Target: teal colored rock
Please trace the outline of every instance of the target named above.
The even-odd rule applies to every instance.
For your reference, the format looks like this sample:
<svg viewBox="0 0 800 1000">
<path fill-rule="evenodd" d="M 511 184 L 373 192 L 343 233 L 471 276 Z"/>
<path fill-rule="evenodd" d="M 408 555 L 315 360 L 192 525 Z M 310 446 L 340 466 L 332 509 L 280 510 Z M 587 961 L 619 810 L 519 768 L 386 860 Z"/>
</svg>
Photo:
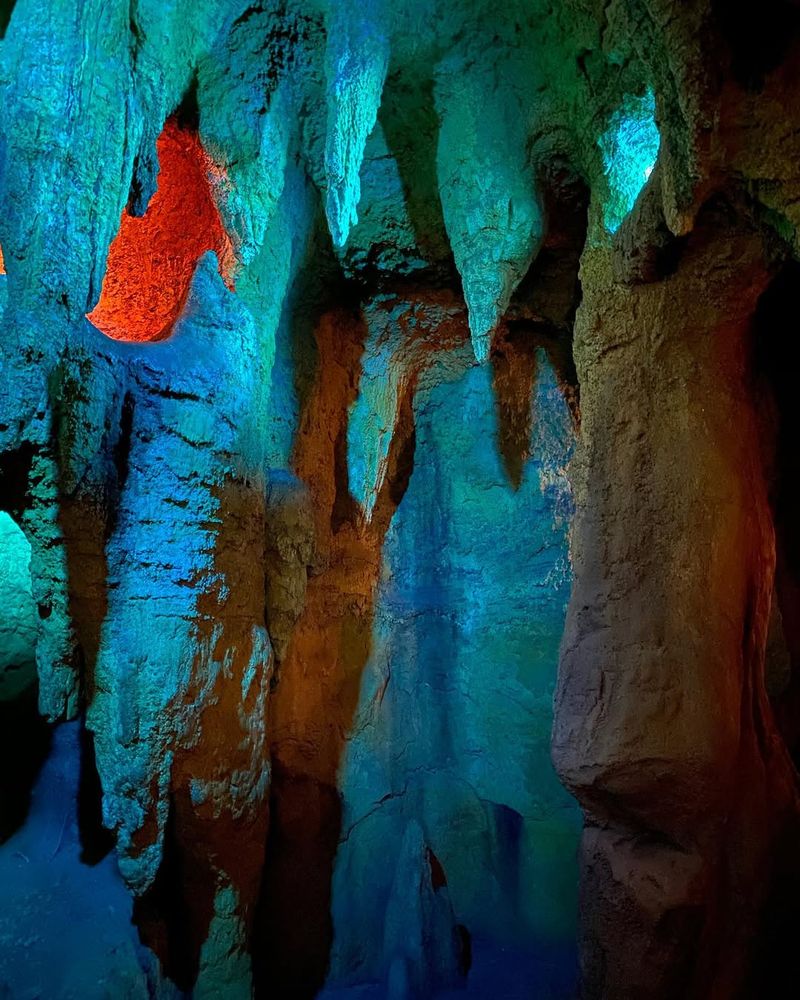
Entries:
<svg viewBox="0 0 800 1000">
<path fill-rule="evenodd" d="M 386 993 L 391 1000 L 408 1000 L 425 997 L 445 988 L 460 984 L 463 974 L 458 931 L 447 887 L 439 881 L 438 861 L 431 853 L 418 822 L 410 820 L 403 834 L 387 905 L 384 926 L 384 949 L 387 965 Z"/>
<path fill-rule="evenodd" d="M 358 397 L 349 409 L 347 433 L 348 472 L 350 492 L 359 502 L 367 520 L 371 519 L 374 506 L 385 477 L 389 450 L 396 429 L 400 399 L 404 381 L 409 377 L 406 362 L 402 355 L 402 343 L 382 325 L 370 329 L 362 358 Z"/>
<path fill-rule="evenodd" d="M 650 176 L 657 160 L 660 144 L 660 133 L 655 120 L 655 97 L 651 90 L 640 97 L 627 95 L 621 107 L 616 110 L 612 116 L 607 130 L 599 139 L 609 191 L 608 198 L 604 206 L 604 223 L 607 230 L 614 234 L 631 210 Z"/>
<path fill-rule="evenodd" d="M 31 589 L 30 556 L 30 545 L 20 529 L 7 514 L 0 512 L 0 578 L 3 582 L 3 613 L 0 619 L 0 701 L 12 700 L 34 682 L 36 675 L 36 646 L 38 616 Z"/>
<path fill-rule="evenodd" d="M 246 941 L 246 930 L 239 912 L 240 906 L 236 891 L 230 886 L 221 886 L 216 893 L 214 901 L 214 915 L 210 925 L 207 939 L 201 951 L 198 979 L 193 994 L 194 1000 L 214 1000 L 221 997 L 231 1000 L 249 1000 L 252 996 L 252 986 L 251 963 L 242 942 Z"/>
<path fill-rule="evenodd" d="M 325 149 L 325 168 L 327 184 L 326 213 L 334 245 L 343 246 L 353 225 L 358 221 L 357 209 L 361 193 L 360 172 L 366 141 L 376 122 L 389 60 L 389 43 L 386 34 L 386 12 L 382 4 L 352 5 L 346 0 L 331 0 L 326 57 L 327 135 Z"/>
<path fill-rule="evenodd" d="M 329 986 L 333 989 L 353 980 L 354 968 L 367 980 L 410 975 L 404 962 L 395 971 L 382 932 L 393 895 L 394 870 L 384 858 L 402 854 L 405 824 L 417 823 L 444 872 L 455 919 L 471 933 L 476 964 L 500 949 L 516 949 L 537 967 L 537 984 L 566 999 L 574 987 L 577 884 L 576 851 L 582 817 L 553 772 L 549 751 L 552 700 L 560 638 L 572 579 L 567 549 L 572 500 L 566 473 L 575 438 L 571 415 L 548 360 L 540 351 L 532 402 L 530 453 L 518 491 L 509 482 L 498 452 L 498 427 L 489 366 L 474 367 L 466 350 L 434 363 L 415 399 L 417 458 L 409 486 L 389 529 L 369 660 L 363 678 L 358 713 L 342 769 L 343 833 L 333 880 L 334 947 Z M 526 541 L 522 544 L 508 526 L 526 523 Z"/>
<path fill-rule="evenodd" d="M 575 431 L 549 364 L 541 362 L 533 406 L 533 434 L 519 489 L 509 482 L 500 453 L 491 364 L 491 342 L 543 246 L 548 169 L 584 178 L 599 199 L 607 188 L 598 137 L 608 109 L 644 87 L 640 74 L 606 58 L 598 23 L 540 0 L 250 2 L 18 0 L 0 46 L 0 239 L 7 275 L 0 276 L 0 457 L 10 473 L 0 497 L 28 541 L 0 514 L 0 561 L 9 612 L 0 623 L 0 699 L 38 680 L 39 711 L 49 720 L 82 719 L 94 739 L 97 809 L 117 843 L 99 881 L 74 862 L 75 899 L 119 907 L 125 923 L 171 877 L 205 893 L 185 904 L 196 920 L 197 996 L 246 996 L 251 984 L 250 941 L 268 835 L 273 710 L 299 621 L 315 606 L 347 651 L 335 665 L 357 706 L 332 798 L 342 797 L 342 837 L 332 882 L 331 990 L 342 984 L 404 995 L 460 983 L 464 925 L 483 957 L 519 947 L 531 964 L 550 948 L 560 976 L 573 958 L 577 813 L 550 770 L 547 749 L 558 642 L 570 579 L 566 545 L 571 502 L 564 475 Z M 204 146 L 207 176 L 235 258 L 226 285 L 211 254 L 199 257 L 176 324 L 160 342 L 111 341 L 85 319 L 98 302 L 123 211 L 144 217 L 160 182 L 156 143 L 173 114 Z M 321 375 L 314 331 L 330 311 L 366 330 L 362 352 L 345 375 L 347 411 L 331 447 L 333 468 L 297 471 Z M 317 551 L 316 534 L 328 525 L 338 540 L 348 534 L 380 570 L 373 621 L 368 584 L 308 605 L 330 553 Z M 154 955 L 140 962 L 122 933 L 122 997 L 173 996 Z M 406 433 L 412 401 L 415 425 L 404 459 L 409 488 L 387 479 L 399 424 Z M 69 981 L 75 995 L 90 996 L 104 969 L 89 962 L 82 992 L 79 971 Z M 77 766 L 77 748 L 58 745 L 50 764 Z M 390 523 L 375 515 L 378 496 L 398 506 Z M 70 908 L 55 898 L 55 920 L 70 923 Z M 366 669 L 356 677 L 363 625 Z M 302 752 L 319 755 L 313 730 Z M 646 106 L 625 111 L 646 125 Z M 4 872 L 18 863 L 0 848 Z"/>
<path fill-rule="evenodd" d="M 441 121 L 437 157 L 437 173 L 445 225 L 464 290 L 475 357 L 480 362 L 487 360 L 493 334 L 518 284 L 527 271 L 539 247 L 543 233 L 543 223 L 533 167 L 529 159 L 524 129 L 524 116 L 513 89 L 504 87 L 489 69 L 465 73 L 463 64 L 454 60 L 441 68 L 436 92 Z"/>
</svg>

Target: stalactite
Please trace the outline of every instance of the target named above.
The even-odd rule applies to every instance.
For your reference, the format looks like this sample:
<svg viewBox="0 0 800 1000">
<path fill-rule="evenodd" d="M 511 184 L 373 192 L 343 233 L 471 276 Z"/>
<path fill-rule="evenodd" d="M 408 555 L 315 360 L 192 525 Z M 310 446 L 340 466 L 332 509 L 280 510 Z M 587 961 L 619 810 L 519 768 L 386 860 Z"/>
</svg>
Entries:
<svg viewBox="0 0 800 1000">
<path fill-rule="evenodd" d="M 325 161 L 327 187 L 326 212 L 334 244 L 342 247 L 346 242 L 350 229 L 358 220 L 357 209 L 361 190 L 359 177 L 366 141 L 375 124 L 389 61 L 389 47 L 385 22 L 389 12 L 374 4 L 358 9 L 349 3 L 333 0 L 329 17 L 326 56 L 326 97 L 328 109 Z"/>
<path fill-rule="evenodd" d="M 800 239 L 799 21 L 790 0 L 768 0 L 752 17 L 715 0 L 373 2 L 18 0 L 0 7 L 0 555 L 7 580 L 0 646 L 0 995 L 49 997 L 380 996 L 535 996 L 740 998 L 778 994 L 787 973 L 800 884 L 797 774 L 798 688 L 793 486 L 791 304 Z"/>
<path fill-rule="evenodd" d="M 479 362 L 488 358 L 493 333 L 510 300 L 511 295 L 531 264 L 543 236 L 543 223 L 534 174 L 529 163 L 521 117 L 508 109 L 515 106 L 513 91 L 503 91 L 489 73 L 481 77 L 474 69 L 468 73 L 457 63 L 442 72 L 437 96 L 442 118 L 437 155 L 437 168 L 444 218 L 468 308 L 474 353 Z"/>
</svg>

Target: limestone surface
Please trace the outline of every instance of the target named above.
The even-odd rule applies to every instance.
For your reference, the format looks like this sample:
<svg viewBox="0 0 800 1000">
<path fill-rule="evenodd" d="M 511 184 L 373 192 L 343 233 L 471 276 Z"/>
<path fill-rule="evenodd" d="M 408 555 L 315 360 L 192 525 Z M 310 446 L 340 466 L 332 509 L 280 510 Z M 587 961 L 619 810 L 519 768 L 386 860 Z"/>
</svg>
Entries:
<svg viewBox="0 0 800 1000">
<path fill-rule="evenodd" d="M 775 995 L 791 970 L 799 898 L 797 761 L 800 750 L 800 475 L 792 318 L 800 272 L 800 12 L 795 0 L 749 5 L 703 0 L 217 0 L 18 0 L 0 5 L 0 997 L 446 997 L 450 996 L 724 1000 Z"/>
</svg>

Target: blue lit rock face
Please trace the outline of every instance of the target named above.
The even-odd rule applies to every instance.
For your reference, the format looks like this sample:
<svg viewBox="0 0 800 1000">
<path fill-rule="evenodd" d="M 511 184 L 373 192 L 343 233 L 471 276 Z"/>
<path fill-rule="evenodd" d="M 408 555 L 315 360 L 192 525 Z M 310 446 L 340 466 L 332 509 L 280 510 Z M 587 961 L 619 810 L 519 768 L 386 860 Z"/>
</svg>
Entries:
<svg viewBox="0 0 800 1000">
<path fill-rule="evenodd" d="M 655 167 L 660 144 L 660 134 L 655 121 L 655 97 L 651 90 L 641 97 L 627 96 L 622 105 L 612 116 L 608 129 L 599 140 L 610 194 L 604 206 L 604 225 L 613 234 L 631 210 Z"/>
<path fill-rule="evenodd" d="M 398 885 L 387 857 L 402 857 L 412 829 L 445 883 L 456 921 L 469 930 L 476 967 L 498 950 L 539 959 L 538 988 L 568 997 L 574 970 L 577 812 L 558 782 L 549 760 L 550 709 L 556 660 L 570 586 L 567 540 L 571 501 L 565 470 L 575 436 L 570 413 L 544 353 L 539 351 L 532 407 L 533 431 L 520 489 L 511 486 L 499 455 L 496 407 L 490 368 L 463 367 L 455 375 L 444 360 L 427 371 L 415 401 L 417 462 L 405 495 L 386 537 L 370 657 L 364 672 L 358 710 L 342 767 L 343 823 L 333 887 L 334 943 L 331 983 L 365 979 L 388 982 L 395 961 L 414 965 L 423 932 L 412 909 L 407 910 L 405 932 L 389 942 L 383 932 L 388 912 L 396 912 Z M 529 544 L 519 546 L 508 526 L 523 521 L 530 526 Z"/>
<path fill-rule="evenodd" d="M 197 745 L 197 719 L 223 677 L 241 686 L 242 749 L 257 766 L 241 775 L 228 805 L 237 812 L 245 801 L 254 809 L 263 801 L 268 775 L 263 769 L 264 748 L 263 713 L 270 663 L 270 643 L 264 627 L 256 617 L 247 631 L 237 620 L 237 638 L 226 638 L 221 605 L 236 606 L 236 615 L 246 615 L 246 603 L 230 595 L 232 580 L 219 565 L 222 543 L 220 509 L 226 502 L 220 473 L 235 453 L 246 463 L 253 435 L 248 425 L 261 385 L 258 362 L 234 335 L 237 330 L 247 343 L 249 314 L 223 286 L 213 262 L 206 260 L 199 269 L 187 315 L 169 342 L 149 349 L 146 367 L 129 383 L 127 399 L 131 412 L 127 451 L 128 471 L 118 502 L 118 516 L 106 549 L 110 587 L 107 628 L 102 632 L 94 678 L 99 690 L 88 712 L 88 723 L 97 733 L 98 764 L 106 786 L 104 805 L 107 825 L 118 830 L 123 873 L 141 892 L 153 883 L 159 862 L 176 744 Z M 213 803 L 228 775 L 194 775 L 187 790 L 196 806 Z M 230 393 L 228 437 L 217 424 L 214 402 L 218 393 Z M 140 831 L 153 807 L 157 820 L 152 843 L 142 842 Z M 187 362 L 190 355 L 204 358 L 199 370 Z M 261 462 L 254 462 L 247 471 L 251 476 L 260 474 Z M 191 578 L 204 581 L 196 590 L 185 585 Z M 154 616 L 161 624 L 156 631 L 147 626 Z M 111 732 L 102 722 L 109 717 L 116 721 Z M 134 349 L 128 353 L 135 371 L 137 360 Z"/>
<path fill-rule="evenodd" d="M 26 822 L 0 849 L 0 981 L 8 997 L 43 996 L 80 996 L 92 1000 L 102 1000 L 108 996 L 127 997 L 159 996 L 163 1000 L 176 1000 L 179 994 L 162 976 L 152 953 L 141 946 L 132 919 L 132 901 L 111 855 L 89 866 L 83 855 L 76 802 L 81 774 L 80 723 L 66 723 L 54 729 L 50 757 L 38 777 Z"/>
</svg>

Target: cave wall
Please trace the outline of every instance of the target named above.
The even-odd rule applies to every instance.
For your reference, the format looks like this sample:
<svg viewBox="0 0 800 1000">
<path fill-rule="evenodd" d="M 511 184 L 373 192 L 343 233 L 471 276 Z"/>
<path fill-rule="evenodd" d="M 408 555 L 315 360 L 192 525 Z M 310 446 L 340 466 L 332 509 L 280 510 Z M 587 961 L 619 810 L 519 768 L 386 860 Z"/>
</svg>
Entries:
<svg viewBox="0 0 800 1000">
<path fill-rule="evenodd" d="M 36 625 L 36 611 L 31 592 L 30 561 L 30 547 L 23 533 L 8 514 L 3 513 L 0 517 L 0 567 L 4 581 L 5 599 L 5 611 L 0 632 L 0 680 L 3 701 L 11 700 L 34 682 L 36 674 L 35 657 Z"/>
<path fill-rule="evenodd" d="M 573 870 L 577 813 L 549 766 L 549 744 L 553 675 L 570 583 L 566 539 L 572 500 L 565 470 L 574 441 L 573 419 L 546 352 L 538 349 L 528 397 L 533 427 L 522 482 L 515 491 L 498 452 L 498 419 L 491 369 L 447 358 L 448 374 L 433 366 L 415 396 L 415 466 L 407 490 L 387 533 L 369 657 L 341 770 L 343 805 L 341 844 L 336 857 L 332 898 L 334 933 L 331 981 L 353 981 L 353 969 L 380 980 L 392 961 L 419 962 L 415 949 L 424 950 L 424 938 L 409 916 L 388 946 L 379 948 L 363 928 L 373 928 L 381 940 L 387 913 L 408 890 L 405 877 L 385 865 L 385 851 L 400 856 L 408 825 L 422 823 L 426 845 L 440 864 L 458 922 L 468 931 L 475 961 L 484 949 L 515 949 L 543 963 L 534 974 L 541 987 L 566 996 L 572 983 L 576 877 Z M 519 547 L 507 526 L 522 520 L 536 527 L 532 546 Z"/>
<path fill-rule="evenodd" d="M 595 995 L 735 995 L 748 960 L 757 912 L 770 885 L 774 851 L 794 822 L 794 772 L 778 737 L 764 691 L 764 654 L 774 575 L 774 539 L 746 365 L 749 321 L 767 279 L 758 235 L 727 231 L 727 213 L 708 213 L 694 229 L 673 279 L 635 287 L 610 285 L 611 263 L 607 251 L 583 256 L 602 299 L 602 316 L 587 291 L 576 325 L 576 355 L 584 389 L 598 379 L 593 409 L 584 392 L 581 452 L 575 463 L 577 507 L 572 549 L 578 576 L 563 643 L 553 748 L 558 771 L 588 809 L 581 856 L 586 975 Z M 625 391 L 617 380 L 642 380 L 637 405 L 620 410 L 616 402 Z M 623 915 L 626 940 L 639 941 L 647 960 L 615 947 Z M 637 300 L 636 323 L 607 324 L 619 301 L 627 317 L 632 296 Z M 664 294 L 696 302 L 691 312 L 664 309 Z M 606 365 L 612 343 L 626 356 L 623 364 Z M 596 439 L 592 433 L 595 419 L 604 427 Z"/>
<path fill-rule="evenodd" d="M 28 539 L 21 561 L 10 529 L 0 538 L 8 599 L 0 643 L 27 682 L 2 696 L 4 756 L 20 752 L 20 773 L 4 784 L 3 863 L 12 874 L 3 905 L 36 914 L 23 892 L 28 864 L 68 855 L 63 881 L 132 915 L 142 947 L 118 928 L 132 995 L 333 995 L 363 986 L 389 996 L 429 995 L 464 983 L 480 996 L 481 959 L 501 951 L 511 985 L 570 995 L 577 947 L 586 997 L 758 996 L 788 957 L 776 928 L 796 927 L 796 618 L 799 571 L 792 547 L 790 393 L 770 355 L 789 350 L 776 329 L 798 245 L 798 5 L 773 0 L 753 19 L 737 4 L 628 0 L 300 3 L 17 0 L 0 19 L 0 508 Z M 60 768 L 63 818 L 38 809 Z M 95 865 L 78 858 L 105 829 L 114 832 Z M 575 924 L 578 805 L 583 812 L 578 929 Z M 767 642 L 783 680 L 765 686 Z M 71 795 L 95 813 L 92 824 L 71 816 Z M 9 989 L 27 989 L 7 962 Z"/>
</svg>

